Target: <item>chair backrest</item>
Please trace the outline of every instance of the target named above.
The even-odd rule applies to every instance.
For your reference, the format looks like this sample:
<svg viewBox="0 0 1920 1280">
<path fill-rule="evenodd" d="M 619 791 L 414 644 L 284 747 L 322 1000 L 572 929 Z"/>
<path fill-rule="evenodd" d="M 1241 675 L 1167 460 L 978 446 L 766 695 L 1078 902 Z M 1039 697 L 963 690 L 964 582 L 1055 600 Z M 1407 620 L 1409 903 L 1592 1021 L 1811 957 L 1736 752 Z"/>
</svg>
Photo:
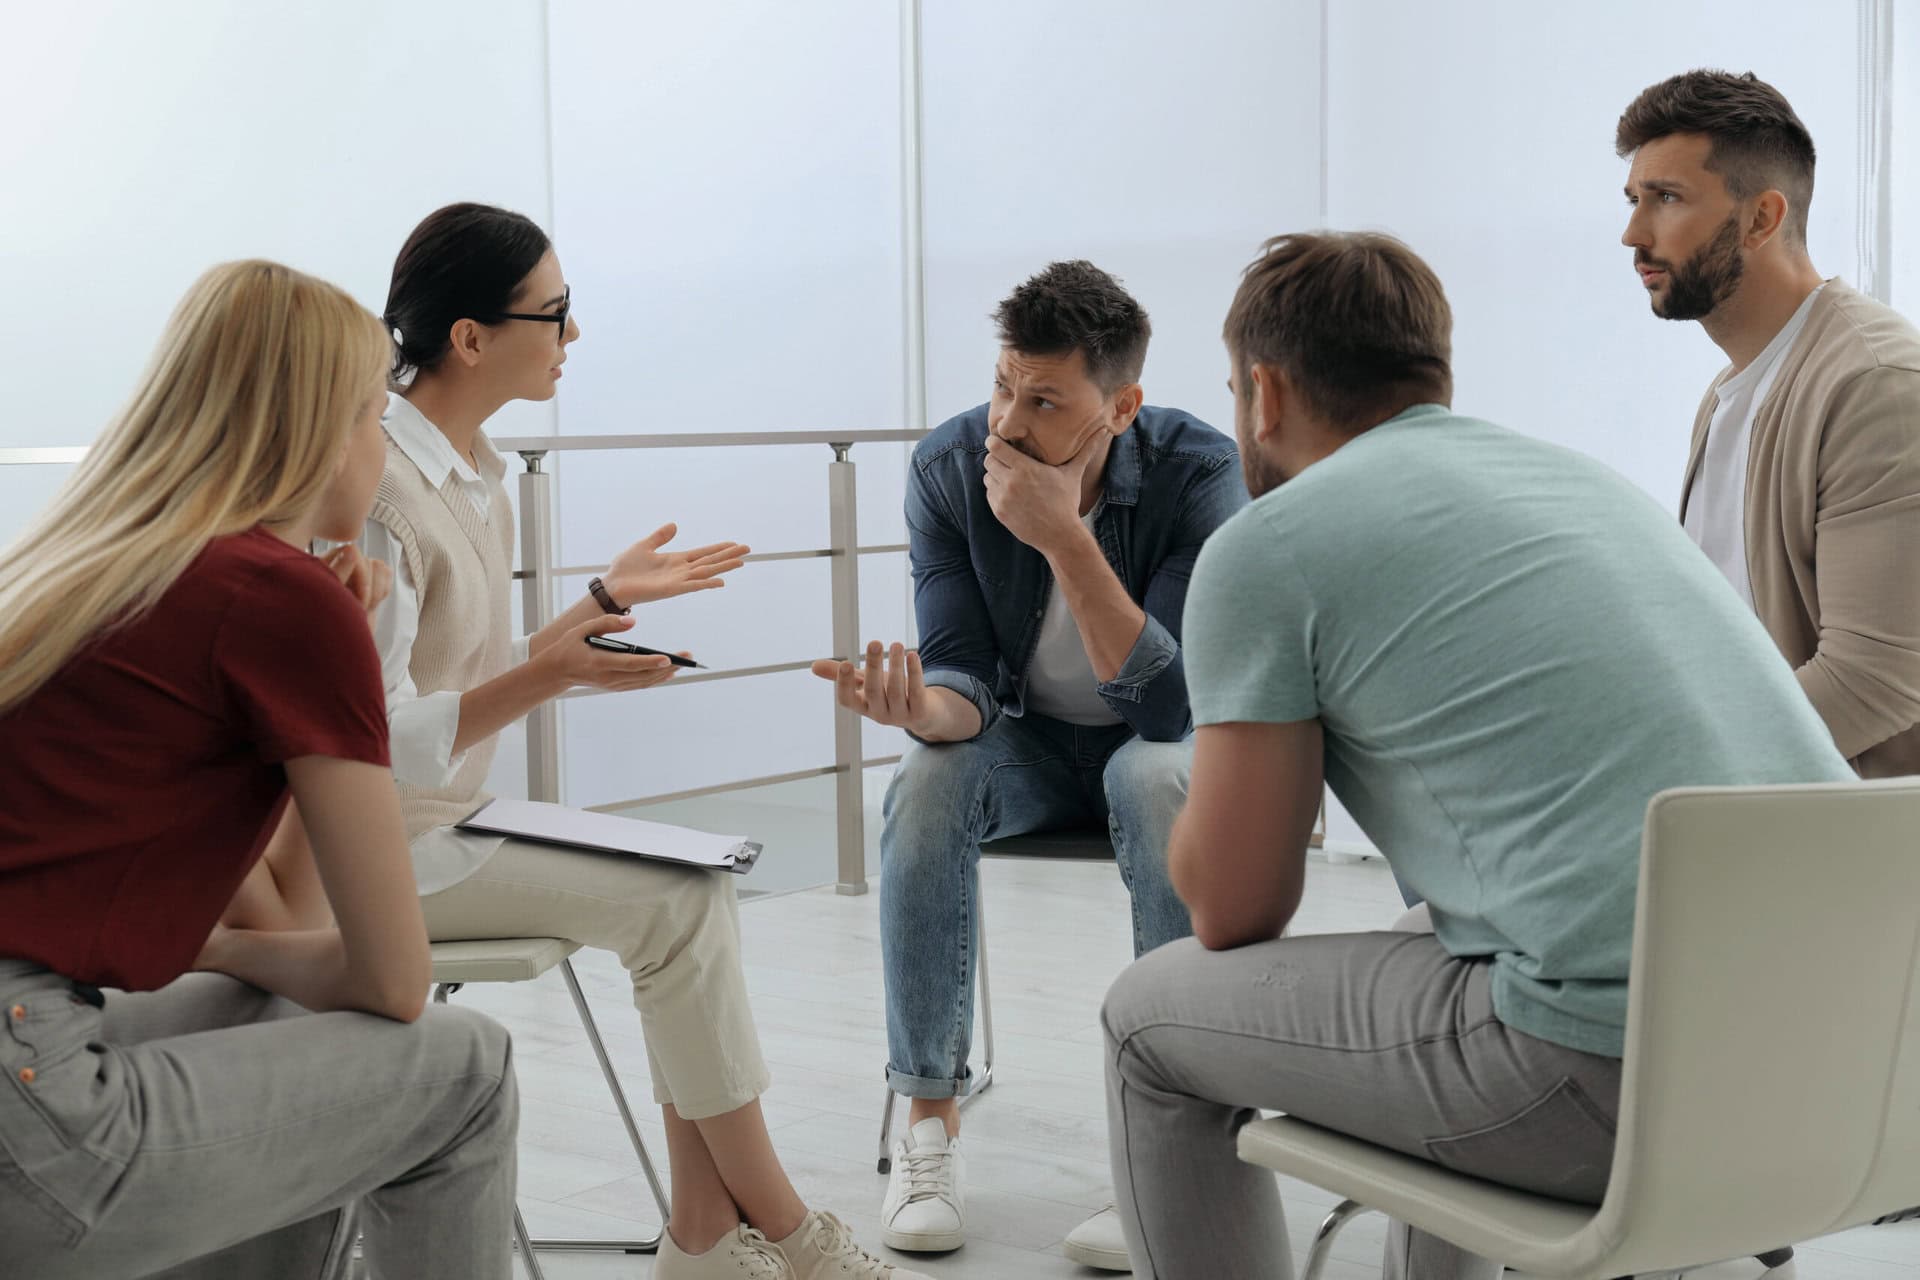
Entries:
<svg viewBox="0 0 1920 1280">
<path fill-rule="evenodd" d="M 1732 1257 L 1789 1244 L 1920 1203 L 1920 988 L 1915 981 L 1920 928 L 1920 777 L 1873 782 L 1776 787 L 1680 789 L 1657 795 L 1648 809 L 1639 886 L 1619 1136 L 1607 1200 L 1593 1226 L 1605 1239 L 1631 1241 L 1634 1256 Z"/>
</svg>

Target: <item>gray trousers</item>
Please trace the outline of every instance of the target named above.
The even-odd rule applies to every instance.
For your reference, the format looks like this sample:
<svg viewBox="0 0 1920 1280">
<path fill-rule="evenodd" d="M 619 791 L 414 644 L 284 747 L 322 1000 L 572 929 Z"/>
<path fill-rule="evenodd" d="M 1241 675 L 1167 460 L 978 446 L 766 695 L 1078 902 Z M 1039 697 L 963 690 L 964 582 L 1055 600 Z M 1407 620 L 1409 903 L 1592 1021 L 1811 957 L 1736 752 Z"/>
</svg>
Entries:
<svg viewBox="0 0 1920 1280">
<path fill-rule="evenodd" d="M 1190 938 L 1153 951 L 1121 974 L 1104 1003 L 1110 1144 L 1118 1206 L 1139 1280 L 1292 1280 L 1293 1264 L 1276 1178 L 1235 1155 L 1236 1132 L 1261 1109 L 1274 1110 L 1475 1176 L 1576 1202 L 1599 1203 L 1610 1175 L 1621 1061 L 1568 1049 L 1509 1029 L 1492 1014 L 1489 962 L 1454 959 L 1431 934 L 1368 933 L 1288 938 L 1224 952 L 1208 952 Z M 1389 1234 L 1383 1280 L 1497 1280 L 1501 1267 L 1395 1222 Z"/>
<path fill-rule="evenodd" d="M 314 1014 L 223 975 L 189 974 L 155 993 L 108 992 L 100 1010 L 58 975 L 21 961 L 0 962 L 0 1269 L 36 1280 L 100 1280 L 152 1276 L 186 1280 L 345 1280 L 357 1231 L 364 1231 L 368 1267 L 376 1280 L 508 1280 L 518 1106 L 507 1033 L 491 1020 L 465 1010 L 434 1006 L 414 1025 L 353 1013 Z"/>
</svg>

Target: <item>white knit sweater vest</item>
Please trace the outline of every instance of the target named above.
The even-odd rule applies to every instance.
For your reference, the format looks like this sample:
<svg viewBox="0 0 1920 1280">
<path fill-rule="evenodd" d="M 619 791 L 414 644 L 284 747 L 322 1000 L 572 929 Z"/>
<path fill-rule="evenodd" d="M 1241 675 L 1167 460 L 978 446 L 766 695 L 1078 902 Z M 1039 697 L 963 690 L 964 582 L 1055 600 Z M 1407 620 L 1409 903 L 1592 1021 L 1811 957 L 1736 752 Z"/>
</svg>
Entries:
<svg viewBox="0 0 1920 1280">
<path fill-rule="evenodd" d="M 514 520 L 501 480 L 506 465 L 483 434 L 475 437 L 473 454 L 488 485 L 489 513 L 483 518 L 451 472 L 438 491 L 391 440 L 371 516 L 390 530 L 402 545 L 420 604 L 419 629 L 410 654 L 409 671 L 419 694 L 470 690 L 505 672 L 512 658 L 510 603 Z M 431 829 L 456 823 L 489 798 L 482 790 L 497 747 L 497 735 L 472 746 L 446 788 L 427 788 L 398 784 L 409 840 Z"/>
</svg>

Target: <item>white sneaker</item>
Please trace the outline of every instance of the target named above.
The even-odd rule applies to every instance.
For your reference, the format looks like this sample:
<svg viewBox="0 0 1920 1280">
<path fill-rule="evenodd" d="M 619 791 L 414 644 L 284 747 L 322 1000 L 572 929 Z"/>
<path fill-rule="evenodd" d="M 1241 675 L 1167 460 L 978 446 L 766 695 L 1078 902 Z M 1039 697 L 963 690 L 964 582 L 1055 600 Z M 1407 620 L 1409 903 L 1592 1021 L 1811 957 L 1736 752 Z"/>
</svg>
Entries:
<svg viewBox="0 0 1920 1280">
<path fill-rule="evenodd" d="M 794 1280 L 794 1273 L 783 1254 L 758 1231 L 742 1224 L 724 1236 L 708 1250 L 700 1254 L 686 1254 L 668 1232 L 663 1232 L 651 1275 L 657 1280 Z"/>
<path fill-rule="evenodd" d="M 943 1119 L 934 1116 L 919 1122 L 893 1147 L 889 1180 L 882 1211 L 883 1242 L 890 1248 L 914 1252 L 943 1252 L 959 1248 L 964 1242 L 963 1160 L 958 1137 L 949 1140 Z"/>
<path fill-rule="evenodd" d="M 832 1214 L 824 1211 L 809 1212 L 801 1228 L 790 1237 L 775 1244 L 790 1265 L 794 1280 L 826 1280 L 830 1277 L 849 1276 L 857 1280 L 934 1280 L 924 1273 L 907 1270 L 881 1260 L 860 1247 L 845 1224 Z"/>
<path fill-rule="evenodd" d="M 1131 1272 L 1132 1268 L 1120 1219 L 1115 1205 L 1109 1204 L 1070 1233 L 1065 1240 L 1063 1251 L 1067 1258 L 1093 1268 L 1117 1272 Z"/>
</svg>

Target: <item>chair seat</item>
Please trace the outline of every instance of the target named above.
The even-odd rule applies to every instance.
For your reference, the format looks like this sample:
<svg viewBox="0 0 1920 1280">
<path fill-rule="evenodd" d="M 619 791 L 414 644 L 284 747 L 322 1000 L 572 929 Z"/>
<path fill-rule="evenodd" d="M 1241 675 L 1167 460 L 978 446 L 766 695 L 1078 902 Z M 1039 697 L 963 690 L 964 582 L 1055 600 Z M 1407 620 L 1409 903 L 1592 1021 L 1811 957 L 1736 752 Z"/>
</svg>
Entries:
<svg viewBox="0 0 1920 1280">
<path fill-rule="evenodd" d="M 1600 1209 L 1524 1192 L 1446 1170 L 1438 1165 L 1288 1117 L 1252 1121 L 1241 1129 L 1238 1139 L 1239 1158 L 1335 1192 L 1521 1271 L 1550 1276 L 1618 1274 L 1596 1267 L 1606 1252 L 1596 1233 L 1587 1234 Z"/>
<path fill-rule="evenodd" d="M 567 940 L 551 938 L 507 938 L 433 943 L 431 947 L 432 979 L 436 984 L 514 982 L 531 980 L 570 957 L 580 945 Z"/>
<path fill-rule="evenodd" d="M 1064 860 L 1087 860 L 1112 861 L 1115 857 L 1108 830 L 1099 828 L 1058 830 L 1011 836 L 981 844 L 982 856 L 1008 856 Z"/>
</svg>

